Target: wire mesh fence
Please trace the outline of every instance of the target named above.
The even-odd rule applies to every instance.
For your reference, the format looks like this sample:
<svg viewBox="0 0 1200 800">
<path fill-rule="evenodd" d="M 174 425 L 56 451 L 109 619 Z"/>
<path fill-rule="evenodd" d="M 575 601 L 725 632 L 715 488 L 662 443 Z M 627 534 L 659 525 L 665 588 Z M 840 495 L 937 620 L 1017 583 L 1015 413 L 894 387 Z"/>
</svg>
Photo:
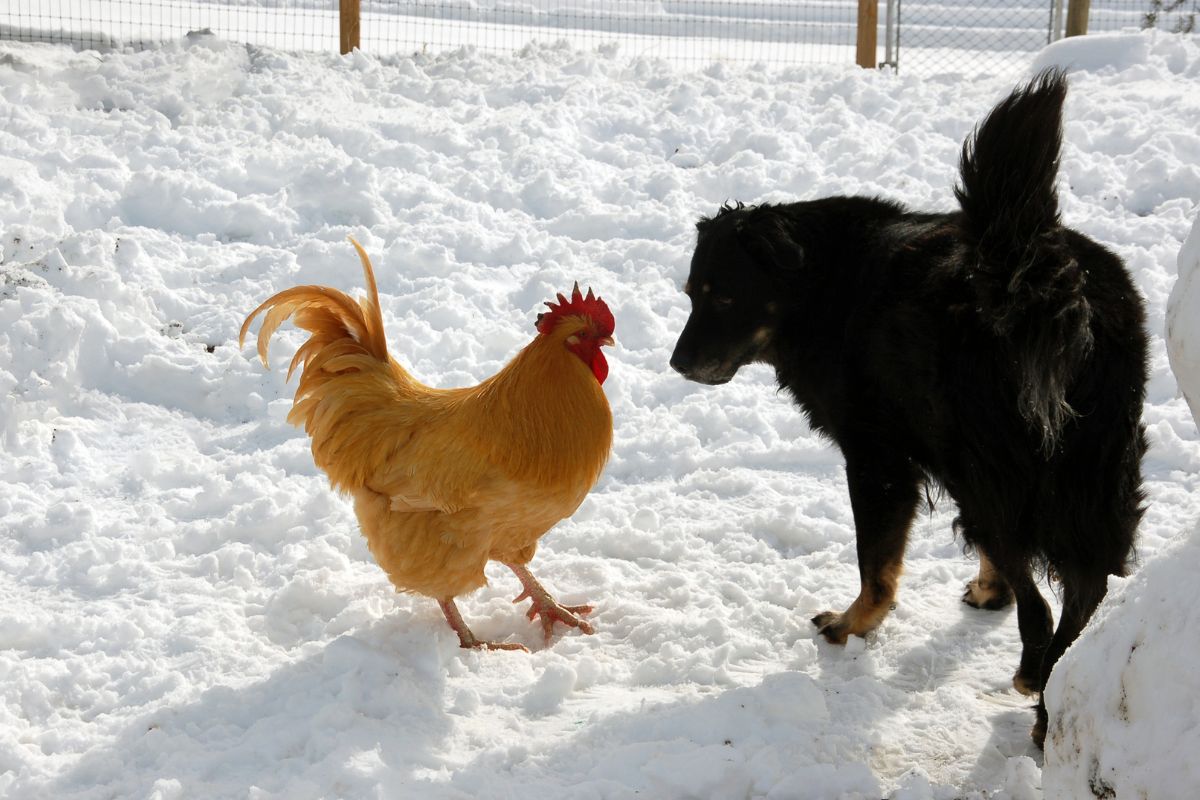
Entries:
<svg viewBox="0 0 1200 800">
<path fill-rule="evenodd" d="M 361 49 L 378 54 L 422 52 L 431 53 L 468 46 L 487 52 L 514 52 L 533 41 L 550 42 L 562 40 L 583 49 L 615 44 L 624 54 L 652 56 L 692 65 L 720 60 L 737 63 L 766 62 L 783 65 L 809 63 L 853 63 L 858 0 L 529 0 L 361 0 Z M 82 47 L 139 47 L 185 35 L 188 31 L 209 30 L 223 38 L 291 50 L 337 50 L 339 39 L 339 0 L 8 0 L 0 10 L 0 37 L 31 41 L 67 42 Z"/>
<path fill-rule="evenodd" d="M 438 52 L 468 46 L 487 52 L 512 53 L 533 41 L 550 42 L 564 40 L 581 50 L 607 46 L 624 55 L 657 57 L 693 67 L 717 61 L 779 65 L 854 63 L 859 0 L 360 0 L 360 47 L 375 54 Z M 0 38 L 69 43 L 82 48 L 143 47 L 204 29 L 229 40 L 290 50 L 336 51 L 339 46 L 339 0 L 8 0 L 0 5 Z M 1063 7 L 1071 0 L 879 0 L 879 59 L 905 71 L 995 74 L 1019 71 L 1040 48 L 1062 35 Z M 1090 28 L 1094 32 L 1155 27 L 1165 30 L 1191 30 L 1200 0 L 1091 0 Z"/>
<path fill-rule="evenodd" d="M 622 53 L 657 57 L 693 65 L 718 60 L 739 63 L 762 61 L 776 64 L 825 63 L 853 63 L 857 10 L 857 0 L 616 0 L 612 2 L 537 0 L 531 2 L 486 4 L 459 0 L 364 0 L 362 34 L 365 49 L 382 52 L 443 50 L 468 44 L 489 52 L 511 52 L 534 40 L 546 41 L 565 40 L 585 50 L 615 42 Z"/>
<path fill-rule="evenodd" d="M 900 20 L 897 31 L 898 69 L 923 73 L 950 72 L 995 74 L 1019 69 L 1029 62 L 1030 57 L 1050 41 L 1052 20 L 1055 9 L 1054 0 L 899 0 Z"/>
<path fill-rule="evenodd" d="M 1092 0 L 1088 29 L 1094 32 L 1106 32 L 1122 30 L 1155 28 L 1161 31 L 1175 33 L 1191 33 L 1197 30 L 1197 23 L 1200 19 L 1200 0 Z"/>
<path fill-rule="evenodd" d="M 245 0 L 241 2 L 214 2 L 206 0 L 7 0 L 0 7 L 0 37 L 19 40 L 64 43 L 88 49 L 123 47 L 142 48 L 184 36 L 190 32 L 207 30 L 225 39 L 287 50 L 336 50 L 338 46 L 338 0 L 272 0 L 268 3 Z"/>
<path fill-rule="evenodd" d="M 899 23 L 895 28 L 892 46 L 899 70 L 922 73 L 951 72 L 966 74 L 1000 74 L 1022 70 L 1034 55 L 1049 43 L 1063 37 L 1069 0 L 889 0 L 896 5 Z M 1097 33 L 1154 28 L 1170 32 L 1193 31 L 1200 0 L 1091 0 L 1087 32 Z"/>
</svg>

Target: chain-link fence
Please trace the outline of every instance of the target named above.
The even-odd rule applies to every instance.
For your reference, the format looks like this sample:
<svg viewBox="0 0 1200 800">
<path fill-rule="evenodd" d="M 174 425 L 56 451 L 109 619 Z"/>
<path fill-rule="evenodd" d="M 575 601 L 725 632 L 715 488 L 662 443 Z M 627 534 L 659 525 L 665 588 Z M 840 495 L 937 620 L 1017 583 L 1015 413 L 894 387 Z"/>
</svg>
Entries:
<svg viewBox="0 0 1200 800">
<path fill-rule="evenodd" d="M 899 21 L 894 30 L 895 40 L 892 45 L 893 60 L 900 70 L 924 73 L 951 72 L 994 74 L 1022 68 L 1032 55 L 1049 43 L 1055 0 L 895 0 Z"/>
<path fill-rule="evenodd" d="M 378 54 L 446 51 L 468 45 L 487 52 L 513 52 L 533 41 L 550 42 L 564 40 L 584 50 L 606 45 L 625 55 L 659 57 L 692 67 L 714 62 L 787 64 L 854 63 L 859 0 L 360 0 L 358 18 L 361 49 Z M 289 50 L 333 51 L 339 49 L 339 0 L 8 0 L 0 5 L 0 37 L 34 41 L 66 42 L 84 48 L 141 47 L 206 29 L 225 39 Z M 906 72 L 980 74 L 1019 72 L 1039 49 L 1062 35 L 1065 0 L 879 0 L 878 59 Z M 1165 30 L 1188 30 L 1195 20 L 1200 0 L 1092 0 L 1089 27 L 1093 33 L 1153 26 Z"/>
<path fill-rule="evenodd" d="M 375 51 L 443 50 L 469 44 L 487 51 L 512 52 L 532 40 L 551 41 L 562 39 L 585 49 L 616 42 L 620 53 L 656 57 L 692 65 L 720 61 L 743 63 L 762 61 L 775 64 L 828 63 L 853 63 L 857 12 L 857 0 L 623 0 L 599 2 L 540 0 L 532 3 L 418 2 L 411 0 L 365 0 L 363 7 L 362 42 L 365 49 Z"/>
<path fill-rule="evenodd" d="M 562 40 L 583 49 L 615 44 L 621 53 L 659 57 L 692 66 L 720 60 L 737 63 L 765 62 L 782 65 L 809 63 L 854 63 L 857 0 L 499 0 L 483 3 L 472 0 L 361 0 L 360 48 L 377 54 L 435 52 L 469 46 L 488 52 L 515 52 L 532 41 L 551 42 Z M 8 0 L 0 11 L 0 36 L 25 40 L 64 42 L 92 48 L 119 46 L 138 47 L 206 29 L 223 38 L 291 50 L 336 50 L 339 45 L 339 0 L 143 0 Z"/>
<path fill-rule="evenodd" d="M 889 31 L 887 60 L 906 72 L 930 73 L 993 74 L 1020 71 L 1041 48 L 1064 36 L 1068 0 L 884 0 L 898 21 Z M 1174 32 L 1191 31 L 1198 16 L 1199 0 L 1091 0 L 1087 28 L 1089 34 L 1150 28 Z"/>
<path fill-rule="evenodd" d="M 207 30 L 224 39 L 292 51 L 336 51 L 339 43 L 338 0 L 250 0 L 246 2 L 222 2 L 218 0 L 5 0 L 0 6 L 0 36 L 11 39 L 61 43 L 92 49 L 120 47 L 142 48 L 181 37 L 190 32 Z"/>
<path fill-rule="evenodd" d="M 1200 0 L 1092 0 L 1089 24 L 1089 30 L 1096 32 L 1151 28 L 1174 33 L 1192 33 L 1198 31 L 1197 24 L 1200 20 Z"/>
</svg>

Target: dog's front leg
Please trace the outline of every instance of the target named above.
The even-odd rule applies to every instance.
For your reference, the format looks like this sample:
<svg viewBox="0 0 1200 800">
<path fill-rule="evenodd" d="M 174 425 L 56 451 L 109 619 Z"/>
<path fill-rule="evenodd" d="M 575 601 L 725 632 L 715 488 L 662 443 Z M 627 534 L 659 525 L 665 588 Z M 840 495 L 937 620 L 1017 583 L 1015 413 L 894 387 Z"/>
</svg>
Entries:
<svg viewBox="0 0 1200 800">
<path fill-rule="evenodd" d="M 895 596 L 908 534 L 919 500 L 920 476 L 909 462 L 880 458 L 878 453 L 862 455 L 847 453 L 847 476 L 856 532 L 856 540 L 861 586 L 859 595 L 846 611 L 841 613 L 829 611 L 817 615 L 812 620 L 828 641 L 843 645 L 850 634 L 863 635 L 877 626 L 890 610 Z"/>
</svg>

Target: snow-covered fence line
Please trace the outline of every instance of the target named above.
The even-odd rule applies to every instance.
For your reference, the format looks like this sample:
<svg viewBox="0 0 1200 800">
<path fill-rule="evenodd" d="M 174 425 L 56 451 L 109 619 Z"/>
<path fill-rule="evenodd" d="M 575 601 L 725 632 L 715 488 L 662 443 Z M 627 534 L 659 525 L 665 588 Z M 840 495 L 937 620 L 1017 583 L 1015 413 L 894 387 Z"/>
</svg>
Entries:
<svg viewBox="0 0 1200 800">
<path fill-rule="evenodd" d="M 894 0 L 897 20 L 888 60 L 904 71 L 921 73 L 956 72 L 967 74 L 1000 74 L 1024 68 L 1034 53 L 1064 36 L 1086 33 L 1101 33 L 1154 27 L 1166 31 L 1188 30 L 1200 0 L 1076 0 Z"/>
<path fill-rule="evenodd" d="M 616 43 L 623 54 L 656 56 L 691 65 L 713 61 L 788 63 L 854 63 L 858 0 L 487 0 L 353 0 L 359 8 L 359 48 L 372 53 L 439 52 L 469 45 L 485 52 L 515 52 L 533 41 L 551 42 L 561 40 L 588 49 Z M 141 47 L 205 28 L 222 38 L 290 50 L 336 50 L 340 48 L 340 0 L 13 0 L 0 10 L 0 37 L 61 42 L 89 48 Z"/>
<path fill-rule="evenodd" d="M 142 47 L 204 29 L 229 40 L 288 50 L 348 50 L 352 45 L 376 54 L 444 51 L 469 46 L 488 52 L 512 53 L 535 41 L 565 41 L 584 49 L 615 45 L 623 55 L 659 57 L 692 67 L 718 61 L 784 66 L 817 63 L 893 64 L 905 70 L 991 73 L 1021 69 L 1033 53 L 1062 34 L 1066 8 L 1090 10 L 1091 30 L 1109 30 L 1142 26 L 1148 13 L 1165 5 L 1152 0 L 993 0 L 11 0 L 0 9 L 0 38 L 67 43 L 84 48 Z M 1185 10 L 1159 14 L 1159 27 L 1175 25 Z"/>
</svg>

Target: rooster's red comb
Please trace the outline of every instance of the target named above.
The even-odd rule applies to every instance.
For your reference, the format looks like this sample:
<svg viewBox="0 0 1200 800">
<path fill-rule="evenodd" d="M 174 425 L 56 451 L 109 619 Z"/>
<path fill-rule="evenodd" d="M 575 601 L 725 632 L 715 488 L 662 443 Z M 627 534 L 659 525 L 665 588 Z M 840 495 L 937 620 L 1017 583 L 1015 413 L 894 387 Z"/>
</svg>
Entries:
<svg viewBox="0 0 1200 800">
<path fill-rule="evenodd" d="M 536 326 L 539 333 L 549 333 L 563 318 L 571 316 L 585 316 L 593 320 L 602 336 L 611 336 L 615 327 L 615 320 L 606 303 L 600 298 L 594 295 L 590 287 L 585 297 L 580 291 L 578 282 L 575 282 L 570 301 L 560 293 L 557 296 L 558 303 L 546 302 L 550 310 L 538 315 Z"/>
</svg>

